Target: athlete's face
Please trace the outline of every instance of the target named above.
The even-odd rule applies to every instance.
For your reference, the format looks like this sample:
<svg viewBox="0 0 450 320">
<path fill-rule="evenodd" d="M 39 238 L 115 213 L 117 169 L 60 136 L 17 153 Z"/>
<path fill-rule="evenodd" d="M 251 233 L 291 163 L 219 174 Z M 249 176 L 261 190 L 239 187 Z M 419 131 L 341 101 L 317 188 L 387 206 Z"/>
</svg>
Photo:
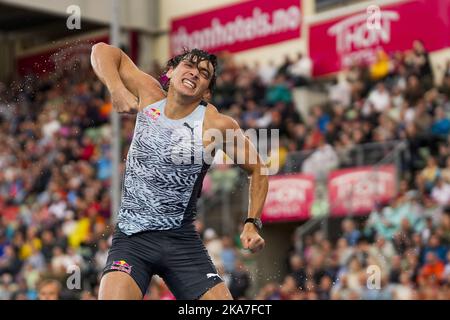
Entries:
<svg viewBox="0 0 450 320">
<path fill-rule="evenodd" d="M 213 75 L 214 69 L 211 63 L 205 60 L 197 64 L 195 60 L 191 62 L 189 58 L 180 62 L 177 67 L 168 71 L 167 75 L 170 79 L 170 85 L 176 92 L 184 96 L 196 99 L 208 99 L 210 92 L 209 87 L 211 79 Z"/>
</svg>

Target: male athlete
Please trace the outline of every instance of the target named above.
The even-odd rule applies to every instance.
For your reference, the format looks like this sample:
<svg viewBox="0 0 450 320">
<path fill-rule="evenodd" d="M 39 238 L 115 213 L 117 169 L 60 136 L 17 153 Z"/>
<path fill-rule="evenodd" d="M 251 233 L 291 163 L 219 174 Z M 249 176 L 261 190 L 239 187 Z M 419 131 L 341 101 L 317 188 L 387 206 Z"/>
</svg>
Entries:
<svg viewBox="0 0 450 320">
<path fill-rule="evenodd" d="M 241 235 L 243 246 L 253 252 L 261 251 L 265 243 L 259 232 L 261 224 L 259 219 L 268 189 L 268 178 L 264 171 L 265 167 L 251 142 L 246 138 L 235 120 L 218 112 L 214 106 L 203 101 L 210 99 L 215 82 L 217 63 L 215 56 L 198 49 L 187 51 L 169 60 L 167 67 L 168 88 L 166 93 L 157 80 L 138 69 L 125 53 L 118 48 L 99 42 L 92 49 L 91 60 L 94 71 L 110 92 L 114 110 L 126 113 L 137 113 L 134 135 L 127 157 L 122 198 L 117 224 L 107 262 L 100 284 L 99 299 L 143 299 L 153 274 L 160 275 L 177 299 L 232 299 L 231 295 L 218 273 L 193 225 L 196 212 L 196 202 L 201 190 L 202 181 L 209 166 L 202 157 L 210 146 L 223 151 L 235 160 L 241 156 L 244 160 L 240 166 L 247 171 L 251 180 L 248 217 Z M 190 163 L 174 161 L 174 150 L 187 149 L 195 156 L 191 159 L 202 159 Z M 206 133 L 214 130 L 222 135 L 222 140 L 216 140 Z M 227 141 L 226 130 L 231 130 L 237 137 Z M 189 139 L 174 139 L 174 133 L 180 133 Z M 235 142 L 239 139 L 246 141 L 244 145 Z"/>
</svg>

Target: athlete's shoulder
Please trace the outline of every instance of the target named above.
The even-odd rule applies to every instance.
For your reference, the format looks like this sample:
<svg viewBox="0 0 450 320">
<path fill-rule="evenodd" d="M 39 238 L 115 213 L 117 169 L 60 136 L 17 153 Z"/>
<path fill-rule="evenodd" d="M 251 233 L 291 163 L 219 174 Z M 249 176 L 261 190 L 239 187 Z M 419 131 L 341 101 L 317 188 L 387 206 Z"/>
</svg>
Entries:
<svg viewBox="0 0 450 320">
<path fill-rule="evenodd" d="M 231 117 L 222 113 L 212 104 L 208 103 L 206 107 L 205 118 L 208 128 L 212 128 L 217 129 L 221 131 L 228 129 L 239 129 L 239 125 L 237 121 Z"/>
</svg>

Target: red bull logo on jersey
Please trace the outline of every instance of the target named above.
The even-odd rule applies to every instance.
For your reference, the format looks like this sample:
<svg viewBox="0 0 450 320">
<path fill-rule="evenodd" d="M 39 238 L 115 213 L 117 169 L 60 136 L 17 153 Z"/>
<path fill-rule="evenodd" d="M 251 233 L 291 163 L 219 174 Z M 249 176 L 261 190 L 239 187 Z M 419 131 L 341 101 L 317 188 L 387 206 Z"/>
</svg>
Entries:
<svg viewBox="0 0 450 320">
<path fill-rule="evenodd" d="M 125 260 L 119 260 L 117 261 L 113 261 L 112 265 L 110 269 L 112 270 L 116 270 L 125 272 L 129 274 L 131 273 L 131 270 L 132 266 L 128 264 Z"/>
<path fill-rule="evenodd" d="M 147 110 L 145 110 L 145 114 L 154 120 L 155 120 L 159 117 L 161 113 L 159 109 L 155 108 L 151 108 Z"/>
</svg>

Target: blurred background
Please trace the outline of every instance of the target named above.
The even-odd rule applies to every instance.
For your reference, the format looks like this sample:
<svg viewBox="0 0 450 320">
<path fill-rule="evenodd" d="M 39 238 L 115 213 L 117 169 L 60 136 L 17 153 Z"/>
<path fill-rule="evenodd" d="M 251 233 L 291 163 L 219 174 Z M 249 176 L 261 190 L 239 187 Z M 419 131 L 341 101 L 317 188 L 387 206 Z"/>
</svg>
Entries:
<svg viewBox="0 0 450 320">
<path fill-rule="evenodd" d="M 0 299 L 96 299 L 101 272 L 105 264 L 114 224 L 125 160 L 133 134 L 135 116 L 112 113 L 108 94 L 91 69 L 89 58 L 92 45 L 101 41 L 119 45 L 142 70 L 160 79 L 167 60 L 185 47 L 199 47 L 219 55 L 217 87 L 211 102 L 222 112 L 236 119 L 243 129 L 279 129 L 279 145 L 272 144 L 267 158 L 275 174 L 271 176 L 269 192 L 263 214 L 266 248 L 255 256 L 242 251 L 239 236 L 248 206 L 248 182 L 245 173 L 234 165 L 214 164 L 206 176 L 198 206 L 197 228 L 215 264 L 236 299 L 336 299 L 450 299 L 450 0 L 383 0 L 375 1 L 341 0 L 211 0 L 207 1 L 163 0 L 69 0 L 0 0 Z M 174 299 L 162 280 L 155 276 L 144 299 Z"/>
</svg>

